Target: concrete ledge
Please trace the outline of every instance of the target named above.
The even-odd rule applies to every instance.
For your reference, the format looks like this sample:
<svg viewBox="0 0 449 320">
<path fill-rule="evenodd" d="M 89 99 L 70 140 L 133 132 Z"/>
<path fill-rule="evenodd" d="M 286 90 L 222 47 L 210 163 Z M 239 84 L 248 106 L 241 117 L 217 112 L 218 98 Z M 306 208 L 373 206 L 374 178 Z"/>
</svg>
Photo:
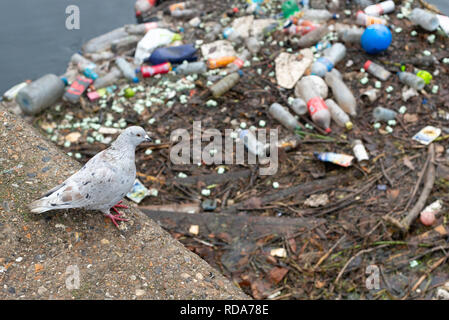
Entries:
<svg viewBox="0 0 449 320">
<path fill-rule="evenodd" d="M 199 257 L 187 249 L 137 209 L 124 210 L 129 222 L 121 224 L 121 230 L 117 230 L 100 212 L 77 210 L 53 211 L 36 216 L 27 210 L 26 205 L 52 187 L 60 183 L 80 168 L 80 164 L 64 154 L 53 145 L 45 140 L 28 124 L 0 106 L 0 299 L 196 299 L 250 299 L 245 294 Z M 78 271 L 80 280 L 78 289 L 75 277 Z"/>
</svg>

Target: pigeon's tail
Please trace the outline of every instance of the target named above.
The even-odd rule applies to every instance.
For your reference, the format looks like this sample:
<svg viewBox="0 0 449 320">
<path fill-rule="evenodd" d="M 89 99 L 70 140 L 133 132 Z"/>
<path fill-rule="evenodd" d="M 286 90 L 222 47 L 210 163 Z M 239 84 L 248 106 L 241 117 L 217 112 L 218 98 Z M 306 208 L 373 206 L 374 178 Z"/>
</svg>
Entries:
<svg viewBox="0 0 449 320">
<path fill-rule="evenodd" d="M 41 213 L 54 209 L 49 202 L 49 199 L 45 198 L 43 198 L 35 201 L 28 205 L 29 208 L 32 213 Z"/>
</svg>

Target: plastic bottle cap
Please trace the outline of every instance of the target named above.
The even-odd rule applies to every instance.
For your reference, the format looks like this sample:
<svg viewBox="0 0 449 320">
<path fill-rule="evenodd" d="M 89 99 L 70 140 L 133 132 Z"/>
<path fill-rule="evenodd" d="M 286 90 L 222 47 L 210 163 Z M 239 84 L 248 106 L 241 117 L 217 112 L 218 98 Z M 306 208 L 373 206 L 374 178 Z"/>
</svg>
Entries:
<svg viewBox="0 0 449 320">
<path fill-rule="evenodd" d="M 330 133 L 332 130 L 329 128 L 325 129 L 326 134 L 327 133 Z"/>
<path fill-rule="evenodd" d="M 347 122 L 345 125 L 345 126 L 347 130 L 351 130 L 353 127 L 353 123 L 351 122 Z"/>
<path fill-rule="evenodd" d="M 363 68 L 366 70 L 368 69 L 372 62 L 371 60 L 367 60 L 366 63 L 365 63 Z"/>
<path fill-rule="evenodd" d="M 237 71 L 240 76 L 241 77 L 242 77 L 244 73 L 243 72 L 243 71 L 239 69 L 238 71 Z"/>
<path fill-rule="evenodd" d="M 131 80 L 135 83 L 138 83 L 139 82 L 139 78 L 137 77 L 135 77 Z"/>
</svg>

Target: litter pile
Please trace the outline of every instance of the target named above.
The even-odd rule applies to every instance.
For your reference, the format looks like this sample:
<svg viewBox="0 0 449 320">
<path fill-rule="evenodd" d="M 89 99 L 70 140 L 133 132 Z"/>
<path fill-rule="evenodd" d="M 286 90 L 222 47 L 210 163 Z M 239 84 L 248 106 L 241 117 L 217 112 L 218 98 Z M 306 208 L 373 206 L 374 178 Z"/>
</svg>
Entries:
<svg viewBox="0 0 449 320">
<path fill-rule="evenodd" d="M 246 292 L 258 299 L 301 299 L 334 298 L 356 299 L 447 298 L 449 294 L 448 257 L 449 154 L 446 141 L 449 136 L 449 58 L 447 54 L 449 19 L 423 1 L 320 0 L 300 1 L 190 1 L 182 2 L 138 0 L 136 4 L 137 25 L 127 25 L 86 42 L 79 53 L 74 53 L 64 76 L 46 75 L 30 83 L 20 84 L 5 93 L 3 103 L 10 105 L 14 99 L 48 138 L 83 163 L 107 146 L 122 129 L 130 125 L 141 125 L 155 140 L 136 153 L 138 180 L 127 196 L 175 237 L 230 278 Z M 276 155 L 278 160 L 274 174 L 262 175 L 261 170 L 266 164 L 208 162 L 204 158 L 218 156 L 222 151 L 209 146 L 208 129 L 216 129 L 224 140 L 241 141 L 250 155 L 263 159 Z M 189 134 L 188 163 L 173 163 L 173 151 L 178 144 L 176 129 L 185 129 Z M 190 141 L 196 130 L 203 135 L 200 159 L 190 154 Z M 255 136 L 262 129 L 278 135 L 278 141 L 263 142 Z"/>
</svg>

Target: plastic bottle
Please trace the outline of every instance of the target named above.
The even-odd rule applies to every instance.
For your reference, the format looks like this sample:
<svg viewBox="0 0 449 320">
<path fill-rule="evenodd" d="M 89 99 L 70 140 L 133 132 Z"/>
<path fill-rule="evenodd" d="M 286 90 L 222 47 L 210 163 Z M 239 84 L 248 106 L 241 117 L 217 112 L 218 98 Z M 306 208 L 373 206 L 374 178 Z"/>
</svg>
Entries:
<svg viewBox="0 0 449 320">
<path fill-rule="evenodd" d="M 177 74 L 189 75 L 190 74 L 196 74 L 205 73 L 207 70 L 207 66 L 205 62 L 201 61 L 197 62 L 185 63 L 178 65 L 175 70 Z"/>
<path fill-rule="evenodd" d="M 259 41 L 254 37 L 249 37 L 246 41 L 246 46 L 251 53 L 255 55 L 256 54 L 260 51 L 261 47 L 261 45 Z"/>
<path fill-rule="evenodd" d="M 247 61 L 250 57 L 250 53 L 248 50 L 244 49 L 233 62 L 228 65 L 228 72 L 234 72 L 242 68 L 246 60 Z"/>
<path fill-rule="evenodd" d="M 157 28 L 165 28 L 168 26 L 161 22 L 147 22 L 147 23 L 124 25 L 125 30 L 128 34 L 137 35 L 141 35 L 146 34 L 149 30 Z"/>
<path fill-rule="evenodd" d="M 312 31 L 316 29 L 319 25 L 314 24 L 310 25 L 298 25 L 292 24 L 286 29 L 284 30 L 288 33 L 292 35 L 299 35 L 303 36 Z"/>
<path fill-rule="evenodd" d="M 170 62 L 166 62 L 164 63 L 152 66 L 141 66 L 140 71 L 142 75 L 142 77 L 146 78 L 158 74 L 162 74 L 167 73 L 172 70 L 172 67 Z"/>
<path fill-rule="evenodd" d="M 293 0 L 288 0 L 283 2 L 281 7 L 284 19 L 289 17 L 300 10 L 299 9 L 297 2 L 298 1 Z"/>
<path fill-rule="evenodd" d="M 368 60 L 364 65 L 364 69 L 368 72 L 373 75 L 377 78 L 383 81 L 385 81 L 390 77 L 391 73 L 384 68 L 382 66 L 375 63 L 370 60 Z"/>
<path fill-rule="evenodd" d="M 360 43 L 360 40 L 365 30 L 366 29 L 360 28 L 352 28 L 344 30 L 340 33 L 340 37 L 343 42 L 348 43 Z"/>
<path fill-rule="evenodd" d="M 425 87 L 425 83 L 424 79 L 421 78 L 412 73 L 406 72 L 398 72 L 398 76 L 400 81 L 405 84 L 415 89 L 416 90 L 421 90 Z"/>
<path fill-rule="evenodd" d="M 353 149 L 353 152 L 358 162 L 362 164 L 366 164 L 368 162 L 369 158 L 369 156 L 361 140 L 360 139 L 356 139 L 352 141 L 351 145 Z"/>
<path fill-rule="evenodd" d="M 114 40 L 111 43 L 111 51 L 117 54 L 119 52 L 124 52 L 135 48 L 140 39 L 141 38 L 135 35 L 129 35 L 129 36 L 122 38 Z"/>
<path fill-rule="evenodd" d="M 308 112 L 306 103 L 303 99 L 299 98 L 295 98 L 292 102 L 290 106 L 291 108 L 295 113 L 299 115 L 303 115 L 307 113 Z"/>
<path fill-rule="evenodd" d="M 94 81 L 94 87 L 97 89 L 104 88 L 114 84 L 115 83 L 122 77 L 122 73 L 118 68 L 114 67 L 112 67 L 110 71 L 110 72 L 103 76 L 98 78 Z"/>
<path fill-rule="evenodd" d="M 138 42 L 134 57 L 135 63 L 138 65 L 142 64 L 145 59 L 149 57 L 152 52 L 158 47 L 170 44 L 173 41 L 181 38 L 181 36 L 166 29 L 156 28 L 148 31 L 142 39 Z"/>
<path fill-rule="evenodd" d="M 123 38 L 127 37 L 128 33 L 126 32 L 124 27 L 123 27 L 112 30 L 112 31 L 102 35 L 94 38 L 85 43 L 82 47 L 83 53 L 92 53 L 105 51 L 110 49 L 112 41 Z"/>
<path fill-rule="evenodd" d="M 238 72 L 235 72 L 228 75 L 210 87 L 210 90 L 212 94 L 216 99 L 228 91 L 238 83 L 242 74 L 243 73 L 239 70 Z"/>
<path fill-rule="evenodd" d="M 331 118 L 341 127 L 345 127 L 346 129 L 350 130 L 354 127 L 349 117 L 344 111 L 345 110 L 341 109 L 335 101 L 331 99 L 326 99 L 325 102 L 331 114 Z"/>
<path fill-rule="evenodd" d="M 142 15 L 142 13 L 149 11 L 151 8 L 155 6 L 157 1 L 155 0 L 137 0 L 135 4 L 135 8 L 136 16 L 138 16 Z"/>
<path fill-rule="evenodd" d="M 293 115 L 285 108 L 279 104 L 278 103 L 274 103 L 270 106 L 269 110 L 269 114 L 275 119 L 281 123 L 282 125 L 291 130 L 294 130 L 300 127 L 299 123 Z"/>
<path fill-rule="evenodd" d="M 240 44 L 243 40 L 239 33 L 234 30 L 234 29 L 230 27 L 223 29 L 223 37 L 228 40 L 235 43 Z"/>
<path fill-rule="evenodd" d="M 419 25 L 424 29 L 428 31 L 434 31 L 438 28 L 440 23 L 438 17 L 434 14 L 429 11 L 418 8 L 414 8 L 409 18 L 411 20 L 413 24 L 418 25 Z"/>
<path fill-rule="evenodd" d="M 214 69 L 224 67 L 233 62 L 238 57 L 234 56 L 222 56 L 224 57 L 216 58 L 210 58 L 207 60 L 207 64 L 210 69 Z"/>
<path fill-rule="evenodd" d="M 337 72 L 328 72 L 325 76 L 325 80 L 328 85 L 332 90 L 335 99 L 340 107 L 346 112 L 352 116 L 356 116 L 357 112 L 356 110 L 357 106 L 356 100 L 350 89 L 346 85 L 338 74 Z"/>
<path fill-rule="evenodd" d="M 52 105 L 61 98 L 64 92 L 65 84 L 59 77 L 53 74 L 47 74 L 24 87 L 17 93 L 15 101 L 20 105 L 23 112 L 29 115 L 34 115 Z"/>
<path fill-rule="evenodd" d="M 381 121 L 388 122 L 389 120 L 393 120 L 396 118 L 397 112 L 396 112 L 393 110 L 385 108 L 378 106 L 380 107 L 376 107 L 373 111 L 373 116 L 375 121 Z"/>
<path fill-rule="evenodd" d="M 117 57 L 116 59 L 116 63 L 119 68 L 123 74 L 126 78 L 131 80 L 135 83 L 139 82 L 139 80 L 137 76 L 136 75 L 135 70 L 132 65 L 123 58 L 121 57 Z"/>
<path fill-rule="evenodd" d="M 178 2 L 173 4 L 168 7 L 168 10 L 171 12 L 177 10 L 183 10 L 185 9 L 191 4 L 190 1 L 188 2 Z"/>
<path fill-rule="evenodd" d="M 308 20 L 325 22 L 331 19 L 337 19 L 339 15 L 331 13 L 327 10 L 317 9 L 307 9 L 302 12 L 304 12 L 303 19 Z"/>
<path fill-rule="evenodd" d="M 356 15 L 356 23 L 363 26 L 369 26 L 375 24 L 381 24 L 385 25 L 387 24 L 386 20 L 378 17 L 370 16 L 366 14 L 362 11 L 358 11 Z"/>
<path fill-rule="evenodd" d="M 250 130 L 242 130 L 239 136 L 250 153 L 251 153 L 260 157 L 265 156 L 266 154 L 266 144 L 264 144 L 257 139 L 254 133 Z"/>
<path fill-rule="evenodd" d="M 171 16 L 177 18 L 191 18 L 198 15 L 199 13 L 197 10 L 193 9 L 187 9 L 179 10 L 181 9 L 177 9 L 175 10 L 170 12 Z"/>
<path fill-rule="evenodd" d="M 317 28 L 311 31 L 305 35 L 300 38 L 297 43 L 298 47 L 302 48 L 309 47 L 315 44 L 323 38 L 328 32 L 328 27 L 324 25 Z"/>
<path fill-rule="evenodd" d="M 92 84 L 93 80 L 85 77 L 83 76 L 77 76 L 77 77 L 72 83 L 69 88 L 67 88 L 63 96 L 63 100 L 69 102 L 73 104 L 78 103 L 82 94 L 86 91 L 91 84 Z"/>
<path fill-rule="evenodd" d="M 94 62 L 100 61 L 103 60 L 109 60 L 113 58 L 115 54 L 109 51 L 102 51 L 104 52 L 96 53 L 89 54 L 89 58 Z"/>
<path fill-rule="evenodd" d="M 78 53 L 74 53 L 71 58 L 70 60 L 73 64 L 77 66 L 80 71 L 83 72 L 85 68 L 89 68 L 94 69 L 96 68 L 96 64 L 91 61 L 80 54 Z"/>
<path fill-rule="evenodd" d="M 378 16 L 392 12 L 395 10 L 395 5 L 394 1 L 390 0 L 388 1 L 384 1 L 380 3 L 372 5 L 369 6 L 364 9 L 364 11 L 367 15 L 374 16 Z"/>
<path fill-rule="evenodd" d="M 332 70 L 335 64 L 336 64 L 343 59 L 346 53 L 346 47 L 341 43 L 335 43 L 325 54 L 325 56 L 318 59 L 313 63 L 311 70 L 311 74 L 323 77 L 327 72 Z"/>
</svg>

